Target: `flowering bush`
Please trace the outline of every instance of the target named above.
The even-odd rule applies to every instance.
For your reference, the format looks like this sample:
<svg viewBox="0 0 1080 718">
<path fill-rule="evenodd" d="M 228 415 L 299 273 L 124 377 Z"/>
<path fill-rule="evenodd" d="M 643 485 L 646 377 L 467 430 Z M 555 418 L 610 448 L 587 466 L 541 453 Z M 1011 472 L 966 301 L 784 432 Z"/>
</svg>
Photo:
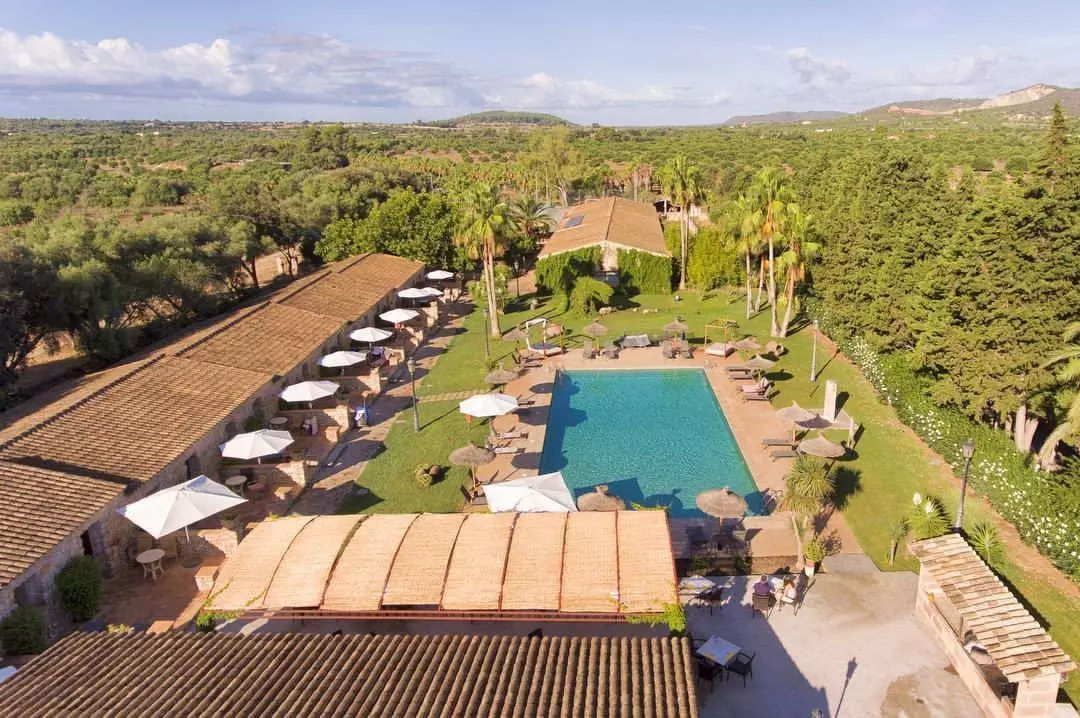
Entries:
<svg viewBox="0 0 1080 718">
<path fill-rule="evenodd" d="M 961 447 L 966 438 L 973 438 L 977 447 L 970 466 L 969 485 L 989 499 L 999 512 L 1017 528 L 1024 540 L 1034 546 L 1074 580 L 1080 582 L 1080 505 L 1073 482 L 1037 471 L 1031 466 L 1029 458 L 1018 451 L 1009 436 L 1000 430 L 976 423 L 957 411 L 939 406 L 929 398 L 926 381 L 913 370 L 902 355 L 878 353 L 862 338 L 840 343 L 840 347 L 859 368 L 884 401 L 895 408 L 902 421 L 910 427 L 935 451 L 948 461 L 957 476 L 965 470 Z"/>
</svg>

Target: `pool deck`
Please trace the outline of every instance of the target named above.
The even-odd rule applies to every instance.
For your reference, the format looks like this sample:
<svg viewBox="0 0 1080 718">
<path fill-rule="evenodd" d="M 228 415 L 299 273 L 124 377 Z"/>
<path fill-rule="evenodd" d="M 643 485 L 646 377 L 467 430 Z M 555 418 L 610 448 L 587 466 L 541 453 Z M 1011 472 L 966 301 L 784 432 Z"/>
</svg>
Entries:
<svg viewBox="0 0 1080 718">
<path fill-rule="evenodd" d="M 508 385 L 504 392 L 533 403 L 517 413 L 496 418 L 493 423 L 497 431 L 521 430 L 528 433 L 527 439 L 513 442 L 524 449 L 516 455 L 498 455 L 495 461 L 479 469 L 478 476 L 482 481 L 500 481 L 536 474 L 539 468 L 555 374 L 556 370 L 704 369 L 706 375 L 757 486 L 762 491 L 783 489 L 785 475 L 792 463 L 791 459 L 773 459 L 760 443 L 763 438 L 789 436 L 791 427 L 775 415 L 775 410 L 787 404 L 783 395 L 783 382 L 778 383 L 778 393 L 771 402 L 746 402 L 739 398 L 737 384 L 727 379 L 724 366 L 740 362 L 736 354 L 727 359 L 705 355 L 699 348 L 692 359 L 663 359 L 659 347 L 623 350 L 618 359 L 584 359 L 579 349 L 550 357 Z M 753 553 L 762 557 L 795 554 L 794 538 L 789 513 L 780 512 L 764 517 L 747 517 L 744 522 L 748 529 L 757 529 L 751 541 Z M 840 554 L 862 554 L 859 544 L 839 513 L 835 512 L 828 517 L 823 529 L 826 534 L 835 533 L 840 542 Z M 678 535 L 680 530 L 673 520 L 673 544 L 678 551 L 683 542 Z"/>
</svg>

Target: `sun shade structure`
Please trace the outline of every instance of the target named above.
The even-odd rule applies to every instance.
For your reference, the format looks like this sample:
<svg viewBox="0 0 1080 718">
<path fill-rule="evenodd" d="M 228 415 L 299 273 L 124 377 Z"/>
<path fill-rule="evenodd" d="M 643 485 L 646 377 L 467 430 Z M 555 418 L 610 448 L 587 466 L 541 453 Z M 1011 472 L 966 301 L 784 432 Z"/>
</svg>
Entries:
<svg viewBox="0 0 1080 718">
<path fill-rule="evenodd" d="M 620 512 L 616 513 L 546 512 L 540 513 L 358 515 L 348 516 L 287 517 L 259 524 L 223 564 L 210 600 L 212 610 L 241 611 L 252 617 L 272 612 L 279 617 L 292 616 L 382 618 L 421 616 L 432 618 L 498 618 L 504 610 L 531 620 L 568 618 L 614 620 L 627 613 L 656 613 L 675 600 L 674 562 L 665 512 Z"/>
<path fill-rule="evenodd" d="M 729 517 L 741 517 L 748 511 L 748 505 L 744 498 L 726 487 L 719 489 L 713 489 L 702 492 L 696 496 L 696 504 L 701 511 L 711 516 L 720 518 Z"/>
<path fill-rule="evenodd" d="M 544 336 L 547 338 L 562 336 L 564 332 L 564 328 L 561 324 L 555 323 L 549 323 L 544 330 Z"/>
<path fill-rule="evenodd" d="M 443 295 L 443 291 L 437 288 L 433 287 L 424 287 L 419 290 L 423 293 L 428 297 L 440 297 Z"/>
<path fill-rule="evenodd" d="M 178 485 L 161 490 L 117 510 L 118 513 L 134 523 L 156 539 L 189 526 L 199 521 L 236 506 L 247 501 L 223 485 L 213 481 L 205 475 L 201 475 Z"/>
<path fill-rule="evenodd" d="M 763 371 L 768 369 L 775 365 L 776 361 L 769 360 L 756 354 L 755 356 L 745 362 L 744 361 L 744 366 L 749 369 L 756 371 Z"/>
<path fill-rule="evenodd" d="M 593 492 L 587 493 L 578 498 L 577 504 L 580 511 L 601 512 L 606 512 L 621 511 L 625 509 L 625 504 L 621 499 L 614 495 L 609 493 L 608 486 L 604 485 L 598 485 Z"/>
<path fill-rule="evenodd" d="M 560 472 L 556 472 L 485 485 L 484 492 L 488 500 L 489 510 L 493 512 L 564 512 L 577 511 L 573 496 Z"/>
<path fill-rule="evenodd" d="M 515 411 L 518 407 L 518 402 L 516 398 L 505 394 L 497 393 L 490 393 L 472 396 L 460 402 L 459 411 L 463 414 L 479 418 L 499 416 Z"/>
<path fill-rule="evenodd" d="M 972 633 L 977 643 L 984 647 L 996 666 L 1009 681 L 1020 683 L 1020 691 L 1026 687 L 1023 682 L 1044 676 L 1053 676 L 1052 690 L 1056 692 L 1058 675 L 1076 670 L 1076 664 L 1056 643 L 1029 612 L 986 565 L 960 534 L 951 533 L 915 543 L 912 551 L 921 562 L 917 609 L 933 611 L 935 620 L 944 621 L 937 609 L 923 597 L 944 597 L 960 616 L 964 631 Z"/>
<path fill-rule="evenodd" d="M 425 299 L 430 296 L 424 289 L 413 287 L 411 287 L 397 292 L 397 297 L 405 299 Z"/>
<path fill-rule="evenodd" d="M 485 447 L 481 447 L 470 443 L 469 445 L 462 447 L 451 452 L 449 459 L 452 464 L 459 466 L 465 466 L 469 467 L 475 481 L 475 471 L 476 467 L 488 464 L 495 459 L 495 455 L 493 451 Z"/>
<path fill-rule="evenodd" d="M 519 376 L 517 372 L 500 367 L 487 374 L 484 380 L 486 384 L 500 386 L 508 383 L 514 380 Z"/>
<path fill-rule="evenodd" d="M 277 454 L 290 446 L 294 441 L 289 431 L 262 429 L 256 431 L 239 434 L 228 440 L 222 448 L 222 457 L 248 460 Z"/>
<path fill-rule="evenodd" d="M 583 328 L 582 332 L 591 337 L 597 337 L 608 333 L 609 328 L 597 321 L 594 321 Z"/>
<path fill-rule="evenodd" d="M 320 358 L 318 365 L 329 368 L 342 368 L 361 363 L 366 360 L 368 356 L 366 352 L 346 351 L 335 351 Z"/>
<path fill-rule="evenodd" d="M 518 326 L 516 326 L 502 335 L 502 339 L 509 341 L 516 341 L 516 342 L 524 340 L 526 336 Z"/>
<path fill-rule="evenodd" d="M 819 434 L 814 438 L 801 441 L 797 446 L 797 450 L 801 453 L 824 458 L 839 458 L 843 456 L 847 453 L 847 449 L 843 446 L 825 438 Z"/>
<path fill-rule="evenodd" d="M 454 273 L 446 270 L 432 270 L 425 275 L 427 279 L 434 281 L 441 281 L 448 280 L 454 277 Z"/>
<path fill-rule="evenodd" d="M 755 351 L 760 349 L 761 347 L 760 343 L 756 341 L 753 337 L 746 337 L 733 343 L 734 348 L 739 351 Z"/>
<path fill-rule="evenodd" d="M 287 387 L 278 395 L 282 400 L 289 403 L 302 402 L 312 402 L 322 398 L 332 396 L 338 392 L 340 385 L 331 381 L 304 381 Z"/>
<path fill-rule="evenodd" d="M 393 332 L 384 329 L 373 327 L 364 327 L 353 331 L 349 335 L 351 340 L 359 342 L 366 342 L 370 344 L 383 341 L 393 336 Z"/>
<path fill-rule="evenodd" d="M 777 417 L 788 422 L 798 424 L 809 423 L 819 418 L 817 413 L 798 405 L 797 402 L 793 402 L 790 406 L 779 409 L 776 412 Z"/>
<path fill-rule="evenodd" d="M 533 718 L 575 716 L 699 718 L 695 671 L 689 638 L 480 636 L 474 635 L 388 635 L 305 633 L 213 634 L 172 631 L 162 634 L 73 632 L 0 685 L 0 713 L 11 716 L 84 715 L 115 711 L 144 716 L 355 716 L 447 718 L 512 715 Z"/>
<path fill-rule="evenodd" d="M 688 331 L 689 327 L 678 319 L 676 319 L 664 325 L 663 330 L 668 333 L 681 335 L 684 334 Z"/>
<path fill-rule="evenodd" d="M 419 316 L 419 312 L 411 309 L 396 308 L 380 314 L 379 317 L 388 323 L 399 324 L 407 322 Z"/>
</svg>

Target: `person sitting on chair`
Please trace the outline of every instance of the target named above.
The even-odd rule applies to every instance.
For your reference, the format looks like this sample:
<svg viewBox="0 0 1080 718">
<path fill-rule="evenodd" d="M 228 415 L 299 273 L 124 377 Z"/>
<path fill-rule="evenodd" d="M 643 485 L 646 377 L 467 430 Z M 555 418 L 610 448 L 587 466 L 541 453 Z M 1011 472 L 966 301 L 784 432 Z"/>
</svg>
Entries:
<svg viewBox="0 0 1080 718">
<path fill-rule="evenodd" d="M 753 589 L 754 594 L 760 596 L 770 596 L 773 594 L 773 590 L 766 575 L 762 574 L 758 582 L 754 584 Z"/>
<path fill-rule="evenodd" d="M 791 604 L 793 608 L 797 605 L 798 591 L 793 578 L 790 575 L 784 578 L 779 597 L 781 607 L 785 604 Z"/>
</svg>

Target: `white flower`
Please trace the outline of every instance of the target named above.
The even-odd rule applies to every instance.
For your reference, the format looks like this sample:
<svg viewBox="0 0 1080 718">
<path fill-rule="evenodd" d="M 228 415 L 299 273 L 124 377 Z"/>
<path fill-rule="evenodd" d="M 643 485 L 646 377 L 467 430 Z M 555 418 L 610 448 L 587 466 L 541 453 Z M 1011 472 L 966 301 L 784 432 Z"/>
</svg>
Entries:
<svg viewBox="0 0 1080 718">
<path fill-rule="evenodd" d="M 912 498 L 914 506 L 918 506 L 922 504 L 922 497 L 919 492 L 915 492 Z"/>
</svg>

